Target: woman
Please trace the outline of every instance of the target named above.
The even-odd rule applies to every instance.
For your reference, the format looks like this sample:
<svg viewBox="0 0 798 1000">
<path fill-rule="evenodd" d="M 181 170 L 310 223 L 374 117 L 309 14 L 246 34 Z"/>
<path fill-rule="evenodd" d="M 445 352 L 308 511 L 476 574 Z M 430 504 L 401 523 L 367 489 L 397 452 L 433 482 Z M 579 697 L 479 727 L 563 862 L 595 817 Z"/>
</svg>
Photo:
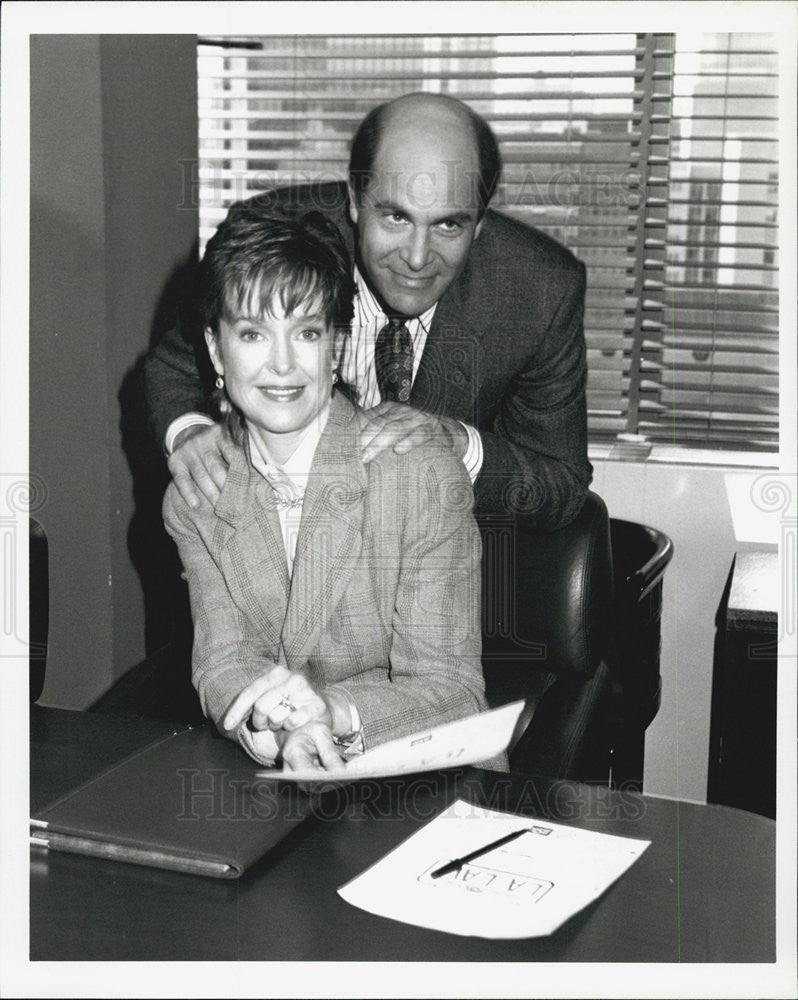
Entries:
<svg viewBox="0 0 798 1000">
<path fill-rule="evenodd" d="M 347 756 L 394 737 L 485 709 L 480 656 L 480 539 L 471 511 L 472 491 L 463 465 L 444 449 L 428 445 L 401 456 L 387 449 L 365 467 L 361 459 L 357 408 L 349 400 L 337 371 L 352 315 L 353 287 L 346 250 L 336 228 L 317 212 L 300 219 L 269 217 L 242 204 L 234 208 L 209 243 L 202 262 L 205 336 L 237 449 L 218 503 L 191 509 L 171 485 L 164 500 L 165 525 L 178 546 L 188 579 L 195 630 L 192 675 L 205 714 L 260 762 L 269 765 L 280 755 L 285 767 L 338 767 Z"/>
</svg>

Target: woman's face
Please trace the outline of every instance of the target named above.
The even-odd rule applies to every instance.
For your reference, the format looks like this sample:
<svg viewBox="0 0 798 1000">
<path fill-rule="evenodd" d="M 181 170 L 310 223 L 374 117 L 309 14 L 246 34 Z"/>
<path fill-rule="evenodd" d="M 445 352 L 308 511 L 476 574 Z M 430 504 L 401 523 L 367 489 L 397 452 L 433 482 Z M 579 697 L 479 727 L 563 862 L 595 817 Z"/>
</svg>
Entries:
<svg viewBox="0 0 798 1000">
<path fill-rule="evenodd" d="M 218 336 L 206 330 L 206 339 L 215 370 L 224 377 L 227 394 L 234 405 L 241 411 L 251 432 L 262 438 L 273 458 L 281 462 L 293 452 L 303 432 L 324 409 L 330 400 L 334 364 L 333 331 L 314 303 L 301 307 L 289 316 L 285 314 L 278 297 L 273 297 L 270 311 L 257 317 L 237 316 L 220 320 Z"/>
</svg>

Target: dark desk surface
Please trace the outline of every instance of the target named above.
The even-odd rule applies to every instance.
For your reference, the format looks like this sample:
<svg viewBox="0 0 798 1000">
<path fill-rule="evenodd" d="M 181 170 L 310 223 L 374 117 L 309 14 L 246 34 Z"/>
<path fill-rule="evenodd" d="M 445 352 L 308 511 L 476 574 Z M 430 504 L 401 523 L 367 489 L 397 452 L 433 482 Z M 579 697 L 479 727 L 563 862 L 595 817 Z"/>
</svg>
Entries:
<svg viewBox="0 0 798 1000">
<path fill-rule="evenodd" d="M 775 960 L 775 823 L 765 818 L 725 807 L 693 805 L 581 785 L 466 769 L 384 782 L 379 797 L 357 785 L 331 793 L 325 805 L 238 881 L 231 882 L 34 849 L 31 854 L 30 938 L 32 960 L 97 959 L 124 960 L 245 960 L 692 962 L 771 962 Z M 376 917 L 347 905 L 335 890 L 372 864 L 458 796 L 490 807 L 534 815 L 596 831 L 652 840 L 647 852 L 603 896 L 549 937 L 516 941 L 486 941 L 430 931 Z M 164 723 L 34 708 L 31 717 L 31 807 L 40 807 L 166 730 Z"/>
</svg>

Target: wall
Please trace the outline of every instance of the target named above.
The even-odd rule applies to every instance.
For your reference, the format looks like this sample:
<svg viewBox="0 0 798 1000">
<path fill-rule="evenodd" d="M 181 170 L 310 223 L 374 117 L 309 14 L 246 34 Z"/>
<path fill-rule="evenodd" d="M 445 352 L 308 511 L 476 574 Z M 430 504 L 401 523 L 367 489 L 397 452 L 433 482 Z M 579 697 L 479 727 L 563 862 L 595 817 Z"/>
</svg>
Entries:
<svg viewBox="0 0 798 1000">
<path fill-rule="evenodd" d="M 763 512 L 755 510 L 751 487 L 769 472 L 765 469 L 746 470 L 729 466 L 595 460 L 592 489 L 603 497 L 612 517 L 641 522 L 665 532 L 674 542 L 674 556 L 665 574 L 661 656 L 662 704 L 646 735 L 644 790 L 647 794 L 705 802 L 706 792 L 715 616 L 735 551 L 750 546 L 754 535 L 741 526 Z M 766 517 L 758 535 L 778 541 L 778 519 L 775 513 Z M 734 518 L 728 491 L 735 497 Z"/>
<path fill-rule="evenodd" d="M 47 677 L 42 703 L 83 709 L 145 654 L 144 610 L 140 575 L 131 554 L 129 533 L 134 511 L 133 479 L 123 445 L 123 417 L 136 429 L 141 415 L 126 405 L 134 387 L 137 361 L 149 345 L 167 281 L 196 242 L 197 211 L 184 205 L 182 161 L 197 159 L 195 36 L 37 35 L 31 37 L 30 422 L 30 471 L 43 479 L 49 498 L 37 515 L 47 530 L 50 548 L 50 628 Z"/>
</svg>

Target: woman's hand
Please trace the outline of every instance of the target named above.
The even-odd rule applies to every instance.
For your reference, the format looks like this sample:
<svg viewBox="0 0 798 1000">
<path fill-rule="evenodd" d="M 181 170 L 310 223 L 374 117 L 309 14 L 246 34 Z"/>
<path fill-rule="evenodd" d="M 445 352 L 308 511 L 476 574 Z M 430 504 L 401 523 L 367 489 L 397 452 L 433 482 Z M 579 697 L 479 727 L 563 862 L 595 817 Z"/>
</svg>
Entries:
<svg viewBox="0 0 798 1000">
<path fill-rule="evenodd" d="M 330 771 L 342 768 L 344 763 L 334 742 L 332 732 L 329 726 L 319 721 L 312 721 L 288 733 L 281 733 L 278 737 L 278 742 L 281 746 L 281 754 L 284 768 L 288 770 L 297 770 L 307 768 L 319 768 Z"/>
<path fill-rule="evenodd" d="M 251 728 L 256 731 L 268 729 L 292 731 L 311 722 L 320 722 L 332 732 L 333 719 L 327 703 L 315 690 L 301 673 L 291 671 L 283 665 L 277 664 L 267 673 L 254 680 L 239 693 L 227 710 L 222 723 L 223 728 L 228 731 L 237 729 L 240 724 L 249 718 Z"/>
</svg>

